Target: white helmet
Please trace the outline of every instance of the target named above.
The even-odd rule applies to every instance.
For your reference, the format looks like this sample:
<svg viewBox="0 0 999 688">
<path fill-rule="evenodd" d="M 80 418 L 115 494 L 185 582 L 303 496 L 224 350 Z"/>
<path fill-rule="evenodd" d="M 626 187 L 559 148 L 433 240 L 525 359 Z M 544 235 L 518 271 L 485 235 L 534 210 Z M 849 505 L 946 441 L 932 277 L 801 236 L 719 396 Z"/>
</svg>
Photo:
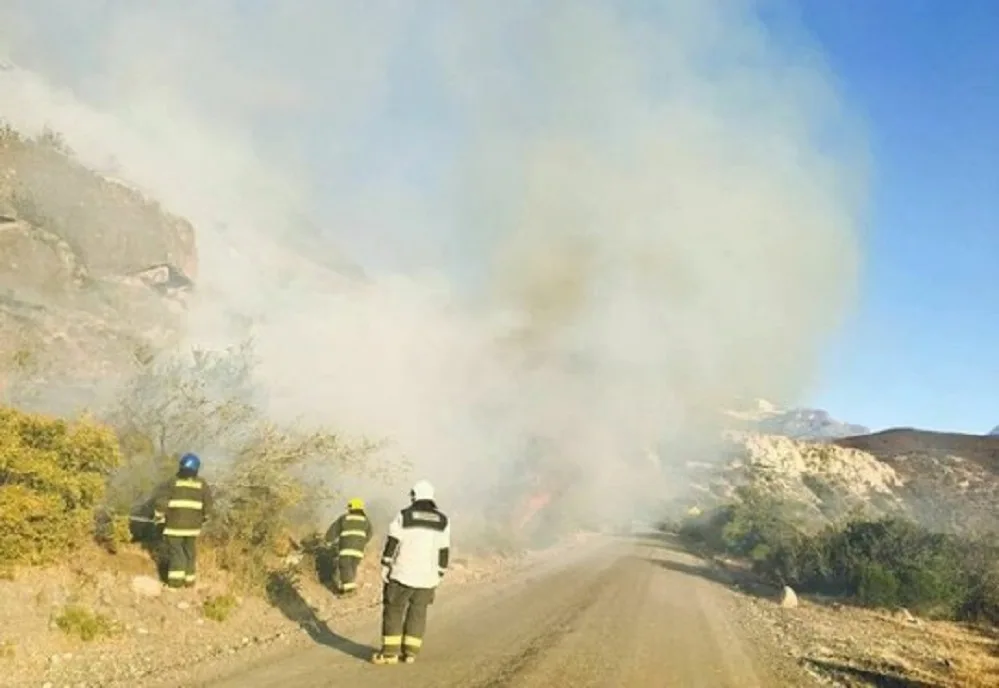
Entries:
<svg viewBox="0 0 999 688">
<path fill-rule="evenodd" d="M 434 500 L 434 487 L 428 480 L 421 480 L 415 483 L 410 492 L 410 496 L 413 501 L 422 500 Z"/>
</svg>

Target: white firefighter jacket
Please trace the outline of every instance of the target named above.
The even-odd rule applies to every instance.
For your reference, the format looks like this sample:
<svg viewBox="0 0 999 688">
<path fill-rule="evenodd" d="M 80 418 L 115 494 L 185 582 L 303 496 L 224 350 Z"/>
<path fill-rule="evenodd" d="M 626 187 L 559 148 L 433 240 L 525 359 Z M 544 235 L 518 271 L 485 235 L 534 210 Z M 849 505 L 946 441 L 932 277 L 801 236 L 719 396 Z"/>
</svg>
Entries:
<svg viewBox="0 0 999 688">
<path fill-rule="evenodd" d="M 390 568 L 389 578 L 407 587 L 429 589 L 437 587 L 449 564 L 450 536 L 450 525 L 447 516 L 440 511 L 431 500 L 419 500 L 400 512 L 390 524 L 381 564 Z"/>
</svg>

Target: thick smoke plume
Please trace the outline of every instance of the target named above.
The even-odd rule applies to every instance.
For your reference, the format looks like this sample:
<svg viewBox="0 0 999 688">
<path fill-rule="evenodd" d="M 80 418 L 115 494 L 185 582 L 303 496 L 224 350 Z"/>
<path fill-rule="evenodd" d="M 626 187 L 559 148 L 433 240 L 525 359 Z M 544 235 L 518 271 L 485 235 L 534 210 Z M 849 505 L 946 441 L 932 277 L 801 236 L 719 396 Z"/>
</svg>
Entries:
<svg viewBox="0 0 999 688">
<path fill-rule="evenodd" d="M 442 505 L 481 504 L 522 474 L 525 456 L 540 450 L 589 515 L 613 508 L 614 517 L 664 492 L 671 460 L 689 457 L 722 409 L 755 396 L 791 402 L 811 384 L 819 353 L 851 303 L 856 281 L 856 230 L 865 186 L 855 129 L 814 49 L 773 6 L 767 23 L 749 2 L 691 0 L 651 3 L 586 0 L 493 2 L 292 0 L 286 2 L 74 0 L 7 0 L 0 9 L 0 45 L 19 68 L 0 72 L 0 116 L 31 132 L 47 125 L 62 133 L 83 162 L 136 186 L 197 225 L 199 246 L 199 295 L 190 320 L 190 342 L 221 345 L 238 341 L 251 317 L 272 413 L 391 439 L 421 475 L 438 483 Z M 363 280 L 342 277 L 351 262 L 366 271 Z"/>
</svg>

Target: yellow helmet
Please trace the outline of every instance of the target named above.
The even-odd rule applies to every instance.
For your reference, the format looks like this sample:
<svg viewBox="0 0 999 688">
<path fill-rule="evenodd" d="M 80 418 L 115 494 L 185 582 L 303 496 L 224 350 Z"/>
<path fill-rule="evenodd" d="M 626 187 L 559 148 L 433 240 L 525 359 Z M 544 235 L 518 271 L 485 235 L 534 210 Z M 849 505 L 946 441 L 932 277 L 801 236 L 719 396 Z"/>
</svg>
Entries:
<svg viewBox="0 0 999 688">
<path fill-rule="evenodd" d="M 347 506 L 348 510 L 364 510 L 364 501 L 359 498 L 352 498 L 347 502 Z"/>
</svg>

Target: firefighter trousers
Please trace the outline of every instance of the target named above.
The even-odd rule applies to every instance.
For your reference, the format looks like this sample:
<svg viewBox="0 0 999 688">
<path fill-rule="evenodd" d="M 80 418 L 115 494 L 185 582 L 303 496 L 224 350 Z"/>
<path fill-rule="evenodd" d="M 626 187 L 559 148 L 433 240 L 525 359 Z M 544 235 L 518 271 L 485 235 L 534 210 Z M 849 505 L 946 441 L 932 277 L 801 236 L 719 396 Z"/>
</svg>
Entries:
<svg viewBox="0 0 999 688">
<path fill-rule="evenodd" d="M 196 537 L 164 536 L 166 543 L 167 565 L 167 582 L 170 587 L 193 586 L 196 580 Z"/>
<path fill-rule="evenodd" d="M 412 588 L 391 579 L 384 587 L 383 595 L 382 646 L 382 654 L 386 656 L 398 656 L 401 652 L 408 656 L 416 656 L 422 647 L 426 626 L 429 605 L 434 603 L 436 589 Z"/>
<path fill-rule="evenodd" d="M 359 565 L 361 560 L 357 557 L 340 555 L 338 558 L 337 563 L 339 579 L 339 588 L 341 593 L 349 593 L 355 591 L 357 588 L 356 578 Z"/>
</svg>

